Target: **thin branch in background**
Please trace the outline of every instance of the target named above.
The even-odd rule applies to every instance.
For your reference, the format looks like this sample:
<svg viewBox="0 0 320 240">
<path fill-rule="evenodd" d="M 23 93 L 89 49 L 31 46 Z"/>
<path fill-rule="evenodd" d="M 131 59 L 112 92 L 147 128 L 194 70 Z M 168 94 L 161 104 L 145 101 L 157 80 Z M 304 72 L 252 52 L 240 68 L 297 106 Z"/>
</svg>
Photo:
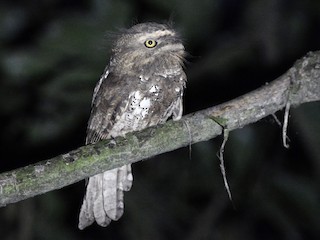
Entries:
<svg viewBox="0 0 320 240">
<path fill-rule="evenodd" d="M 224 158 L 224 151 L 226 143 L 228 140 L 229 134 L 229 130 L 226 128 L 224 128 L 223 131 L 223 141 L 220 148 L 218 155 L 218 157 L 220 161 L 220 168 L 223 178 L 224 184 L 230 200 L 233 203 L 232 197 L 229 185 L 227 180 L 225 167 Z"/>
<path fill-rule="evenodd" d="M 281 122 L 278 118 L 274 112 L 272 115 L 272 116 L 277 124 L 278 124 L 278 126 L 282 127 L 282 123 Z"/>
<path fill-rule="evenodd" d="M 282 131 L 283 131 L 283 125 L 276 115 L 275 113 L 273 114 L 272 115 L 272 116 L 279 127 L 281 127 Z M 290 142 L 290 138 L 286 135 L 286 140 Z M 282 134 L 282 139 L 283 137 L 283 133 Z"/>
<path fill-rule="evenodd" d="M 288 123 L 289 115 L 290 105 L 290 101 L 287 101 L 285 109 L 284 117 L 284 121 L 282 131 L 282 137 L 283 145 L 285 148 L 289 148 L 289 144 L 287 142 L 287 133 Z"/>
</svg>

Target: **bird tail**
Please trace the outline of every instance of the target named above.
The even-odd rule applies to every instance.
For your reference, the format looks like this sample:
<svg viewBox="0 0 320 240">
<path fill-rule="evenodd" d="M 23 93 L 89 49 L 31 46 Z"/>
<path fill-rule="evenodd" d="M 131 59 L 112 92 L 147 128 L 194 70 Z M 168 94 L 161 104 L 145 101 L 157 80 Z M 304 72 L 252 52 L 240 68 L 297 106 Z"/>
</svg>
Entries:
<svg viewBox="0 0 320 240">
<path fill-rule="evenodd" d="M 133 177 L 131 170 L 131 165 L 124 165 L 124 166 L 101 173 L 89 178 L 85 196 L 83 202 L 80 212 L 79 219 L 79 229 L 83 229 L 91 224 L 95 221 L 101 226 L 105 227 L 113 220 L 118 220 L 122 216 L 124 209 L 124 202 L 123 191 L 129 191 L 132 185 Z"/>
</svg>

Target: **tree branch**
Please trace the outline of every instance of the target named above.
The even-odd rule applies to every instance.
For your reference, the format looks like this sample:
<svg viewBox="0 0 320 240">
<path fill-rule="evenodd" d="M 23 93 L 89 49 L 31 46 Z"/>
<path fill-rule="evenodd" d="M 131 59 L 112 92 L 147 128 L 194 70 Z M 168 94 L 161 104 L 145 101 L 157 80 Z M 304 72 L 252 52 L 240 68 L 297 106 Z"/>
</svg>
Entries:
<svg viewBox="0 0 320 240">
<path fill-rule="evenodd" d="M 236 129 L 257 121 L 285 107 L 288 102 L 292 105 L 297 105 L 307 102 L 320 101 L 320 51 L 309 54 L 295 63 L 293 67 L 280 77 L 272 82 L 256 90 L 230 101 L 214 107 L 184 116 L 180 121 L 169 121 L 165 124 L 149 128 L 139 132 L 127 134 L 125 138 L 120 137 L 115 139 L 116 145 L 109 140 L 102 141 L 93 145 L 84 146 L 65 154 L 21 168 L 0 174 L 0 206 L 26 199 L 55 189 L 59 189 L 88 177 L 129 163 L 133 163 L 162 153 L 171 151 L 196 142 L 205 141 L 220 135 L 223 127 L 231 130 Z"/>
</svg>

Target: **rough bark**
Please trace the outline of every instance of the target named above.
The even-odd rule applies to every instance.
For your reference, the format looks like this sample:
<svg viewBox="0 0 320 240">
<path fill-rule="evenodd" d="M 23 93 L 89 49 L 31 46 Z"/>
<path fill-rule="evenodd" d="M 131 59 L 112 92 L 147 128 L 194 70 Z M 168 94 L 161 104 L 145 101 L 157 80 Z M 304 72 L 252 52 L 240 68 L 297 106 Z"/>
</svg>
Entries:
<svg viewBox="0 0 320 240">
<path fill-rule="evenodd" d="M 15 202 L 56 189 L 66 186 L 98 173 L 121 166 L 125 164 L 132 163 L 166 152 L 180 148 L 196 142 L 205 141 L 220 135 L 224 129 L 233 130 L 255 122 L 284 108 L 289 103 L 296 106 L 305 102 L 320 101 L 320 51 L 307 54 L 304 58 L 299 60 L 283 75 L 277 79 L 256 90 L 223 104 L 184 116 L 180 121 L 169 121 L 165 124 L 143 130 L 143 131 L 127 134 L 125 138 L 115 138 L 116 144 L 108 139 L 92 145 L 84 146 L 65 154 L 21 168 L 0 174 L 0 206 Z"/>
</svg>

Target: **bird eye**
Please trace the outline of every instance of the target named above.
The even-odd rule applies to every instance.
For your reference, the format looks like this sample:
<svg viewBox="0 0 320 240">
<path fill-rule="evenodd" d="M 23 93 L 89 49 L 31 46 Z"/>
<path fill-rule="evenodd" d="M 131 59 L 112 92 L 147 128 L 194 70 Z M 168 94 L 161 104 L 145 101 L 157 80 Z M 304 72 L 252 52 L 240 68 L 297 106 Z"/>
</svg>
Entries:
<svg viewBox="0 0 320 240">
<path fill-rule="evenodd" d="M 157 42 L 155 40 L 149 39 L 150 40 L 146 40 L 145 43 L 144 43 L 147 48 L 152 48 L 156 46 L 157 44 Z"/>
</svg>

